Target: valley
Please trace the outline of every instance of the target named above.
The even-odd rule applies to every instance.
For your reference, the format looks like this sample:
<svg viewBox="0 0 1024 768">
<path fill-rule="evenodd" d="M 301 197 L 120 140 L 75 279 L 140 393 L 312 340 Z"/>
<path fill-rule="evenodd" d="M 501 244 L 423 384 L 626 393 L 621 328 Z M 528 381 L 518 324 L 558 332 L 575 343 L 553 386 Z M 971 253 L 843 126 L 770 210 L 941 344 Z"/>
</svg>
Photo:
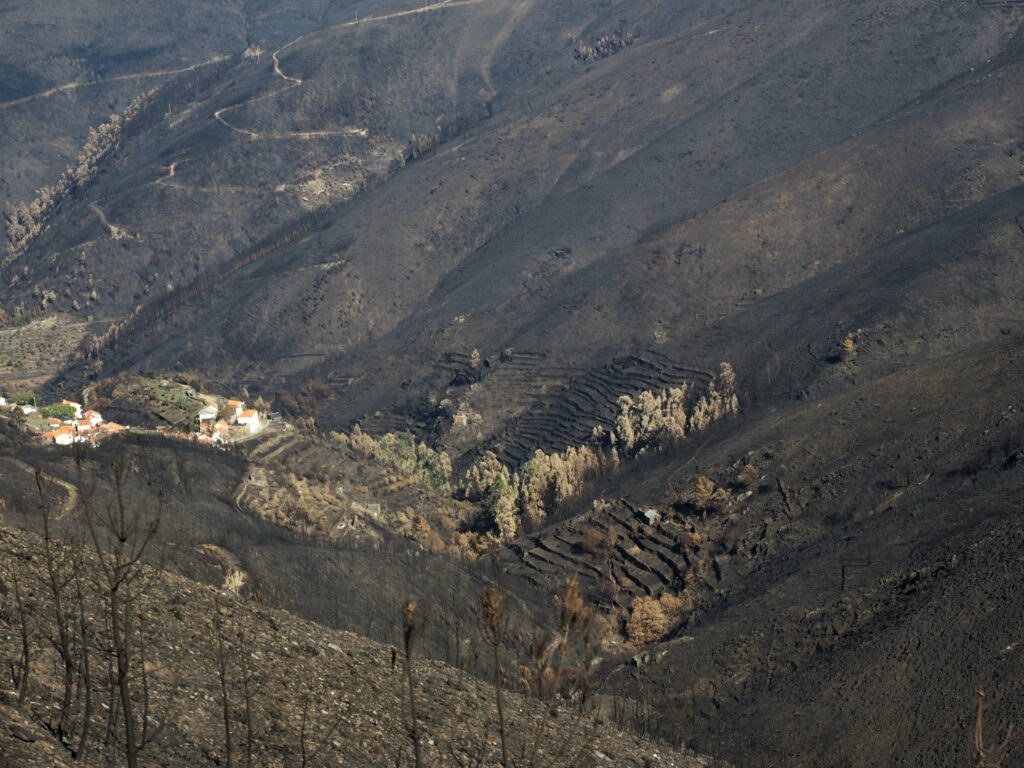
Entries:
<svg viewBox="0 0 1024 768">
<path fill-rule="evenodd" d="M 531 0 L 229 0 L 225 3 L 56 1 L 46 12 L 18 0 L 0 10 L 0 191 L 6 238 L 0 258 L 0 637 L 0 765 L 562 766 L 1003 767 L 1021 763 L 1024 743 L 1007 729 L 1023 721 L 1020 491 L 1024 481 L 1024 4 L 760 0 L 536 3 Z M 109 580 L 121 568 L 128 606 Z"/>
</svg>

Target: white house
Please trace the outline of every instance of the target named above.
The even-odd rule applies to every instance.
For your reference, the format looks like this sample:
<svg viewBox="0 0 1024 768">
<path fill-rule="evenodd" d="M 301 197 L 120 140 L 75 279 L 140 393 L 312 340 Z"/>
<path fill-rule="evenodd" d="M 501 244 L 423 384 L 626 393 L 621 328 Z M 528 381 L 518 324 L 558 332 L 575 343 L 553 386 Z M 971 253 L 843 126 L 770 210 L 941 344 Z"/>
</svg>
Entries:
<svg viewBox="0 0 1024 768">
<path fill-rule="evenodd" d="M 83 414 L 82 411 L 83 410 L 82 405 L 76 402 L 67 400 L 63 400 L 60 405 L 71 407 L 74 411 L 76 420 L 81 419 Z"/>
<path fill-rule="evenodd" d="M 218 413 L 217 405 L 207 405 L 199 411 L 197 418 L 198 422 L 201 424 L 208 421 L 212 421 L 216 420 Z"/>
<path fill-rule="evenodd" d="M 251 409 L 244 411 L 237 416 L 236 423 L 241 426 L 247 427 L 250 434 L 254 434 L 259 431 L 261 426 L 259 414 L 256 410 Z"/>
<path fill-rule="evenodd" d="M 3 396 L 0 396 L 0 407 L 4 407 L 8 405 L 7 399 Z"/>
<path fill-rule="evenodd" d="M 227 400 L 227 406 L 229 418 L 236 418 L 242 414 L 246 410 L 244 401 L 236 400 Z"/>
<path fill-rule="evenodd" d="M 38 410 L 34 405 L 24 404 L 19 407 L 22 413 L 26 415 L 30 415 L 37 412 Z"/>
<path fill-rule="evenodd" d="M 84 412 L 83 417 L 86 420 L 90 422 L 93 426 L 97 426 L 103 422 L 103 418 L 101 414 L 94 410 L 89 410 Z"/>
</svg>

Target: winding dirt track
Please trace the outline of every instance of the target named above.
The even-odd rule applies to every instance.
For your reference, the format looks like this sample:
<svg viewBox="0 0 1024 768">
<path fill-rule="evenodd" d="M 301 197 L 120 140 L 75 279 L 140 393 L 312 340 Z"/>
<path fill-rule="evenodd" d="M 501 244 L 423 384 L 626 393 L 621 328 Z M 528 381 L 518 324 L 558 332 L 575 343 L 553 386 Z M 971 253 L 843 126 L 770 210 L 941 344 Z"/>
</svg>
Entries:
<svg viewBox="0 0 1024 768">
<path fill-rule="evenodd" d="M 277 63 L 277 55 L 303 40 L 310 38 L 331 34 L 339 30 L 360 25 L 390 20 L 403 17 L 487 2 L 487 0 L 441 0 L 441 2 L 395 12 L 362 18 L 336 24 L 304 34 L 287 43 L 275 52 L 274 59 Z"/>
<path fill-rule="evenodd" d="M 283 73 L 280 68 L 280 62 L 278 58 L 280 51 L 276 51 L 272 54 L 273 66 L 273 70 L 276 75 L 281 78 L 296 85 L 301 85 L 303 81 L 299 78 L 290 76 Z"/>
<path fill-rule="evenodd" d="M 45 482 L 51 483 L 60 487 L 66 494 L 60 511 L 58 515 L 58 519 L 65 519 L 69 517 L 78 503 L 79 496 L 78 491 L 73 484 L 51 474 L 45 474 Z M 13 465 L 26 472 L 34 477 L 36 473 L 36 469 L 24 462 L 18 459 L 10 457 L 0 457 L 1 460 Z"/>
<path fill-rule="evenodd" d="M 288 49 L 305 40 L 329 34 L 348 28 L 458 7 L 478 4 L 487 0 L 443 0 L 439 3 L 339 23 L 298 37 L 282 46 L 272 54 L 273 70 L 275 75 L 286 82 L 287 86 L 283 89 L 217 110 L 213 116 L 215 120 L 234 132 L 247 136 L 250 140 L 319 139 L 343 136 L 356 136 L 365 138 L 369 135 L 367 129 L 351 127 L 340 129 L 305 131 L 259 132 L 233 125 L 224 118 L 225 113 L 255 102 L 274 97 L 303 84 L 302 78 L 286 74 L 281 68 L 280 55 Z"/>
<path fill-rule="evenodd" d="M 187 160 L 175 160 L 169 165 L 164 167 L 165 175 L 147 184 L 161 186 L 171 189 L 192 193 L 221 194 L 225 193 L 234 194 L 262 194 L 265 190 L 255 188 L 217 184 L 213 186 L 192 185 L 182 184 L 171 181 L 176 175 L 176 168 Z"/>
<path fill-rule="evenodd" d="M 91 81 L 75 81 L 50 88 L 46 90 L 5 102 L 0 102 L 0 111 L 78 89 L 132 80 L 157 78 L 182 74 L 226 60 L 228 56 L 220 54 L 205 61 L 181 68 L 158 70 L 119 75 Z M 443 0 L 436 4 L 343 22 L 296 38 L 283 46 L 272 55 L 275 74 L 293 86 L 302 85 L 302 79 L 284 74 L 280 69 L 279 54 L 307 37 L 323 34 L 349 27 L 394 19 L 407 16 L 480 3 L 486 0 Z M 364 131 L 360 129 L 347 129 L 340 131 L 313 131 L 268 135 L 269 138 L 284 138 L 292 136 L 302 138 L 318 138 L 337 135 L 351 135 L 350 131 Z M 231 129 L 257 137 L 261 135 L 228 125 Z M 224 122 L 218 115 L 226 110 L 219 110 L 216 116 L 219 121 Z"/>
<path fill-rule="evenodd" d="M 158 70 L 139 73 L 120 75 L 93 81 L 78 81 L 54 87 L 41 92 L 6 102 L 0 103 L 0 109 L 5 109 L 81 88 L 89 87 L 124 81 L 162 77 L 182 74 L 206 66 L 226 60 L 228 56 L 218 55 L 206 61 L 183 68 L 178 69 Z"/>
</svg>

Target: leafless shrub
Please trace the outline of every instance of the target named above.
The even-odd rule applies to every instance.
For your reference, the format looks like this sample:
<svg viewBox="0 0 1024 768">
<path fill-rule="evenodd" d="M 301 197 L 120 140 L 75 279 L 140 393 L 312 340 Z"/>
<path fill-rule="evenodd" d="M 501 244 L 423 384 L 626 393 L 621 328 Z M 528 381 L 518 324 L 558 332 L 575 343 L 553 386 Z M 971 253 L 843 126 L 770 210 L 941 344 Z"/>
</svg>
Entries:
<svg viewBox="0 0 1024 768">
<path fill-rule="evenodd" d="M 25 602 L 17 572 L 13 570 L 12 577 L 15 601 L 15 609 L 17 617 L 21 643 L 20 647 L 21 655 L 17 662 L 10 660 L 8 662 L 13 684 L 17 692 L 17 703 L 19 707 L 23 707 L 28 693 L 31 678 L 33 657 L 31 651 L 31 641 L 28 620 L 28 608 Z"/>
<path fill-rule="evenodd" d="M 43 536 L 42 544 L 49 601 L 53 616 L 56 636 L 51 638 L 51 643 L 56 651 L 61 665 L 63 691 L 57 716 L 46 725 L 73 757 L 79 758 L 87 749 L 92 709 L 92 689 L 88 639 L 90 624 L 85 617 L 85 601 L 81 581 L 81 548 L 68 546 L 55 534 L 50 499 L 46 491 L 47 478 L 41 469 L 35 475 L 39 515 L 42 522 Z M 74 703 L 79 698 L 84 700 L 79 717 L 75 718 Z M 78 736 L 77 743 L 73 738 L 77 730 Z"/>
<path fill-rule="evenodd" d="M 99 497 L 95 483 L 86 483 L 83 458 L 79 453 L 76 458 L 79 494 L 82 515 L 100 567 L 99 587 L 105 601 L 109 645 L 108 652 L 113 675 L 112 700 L 115 687 L 123 721 L 125 758 L 128 768 L 138 768 L 140 752 L 148 742 L 149 708 L 148 684 L 145 661 L 146 635 L 138 603 L 151 586 L 156 573 L 143 567 L 143 559 L 153 543 L 158 530 L 162 509 L 162 494 L 156 494 L 157 507 L 152 510 L 142 496 L 130 498 L 129 478 L 138 473 L 151 483 L 147 466 L 130 461 L 124 454 L 115 457 L 106 469 L 113 493 L 113 499 Z M 141 718 L 136 715 L 133 689 L 141 688 L 142 708 Z M 111 706 L 111 719 L 108 723 L 108 737 L 117 717 Z"/>
</svg>

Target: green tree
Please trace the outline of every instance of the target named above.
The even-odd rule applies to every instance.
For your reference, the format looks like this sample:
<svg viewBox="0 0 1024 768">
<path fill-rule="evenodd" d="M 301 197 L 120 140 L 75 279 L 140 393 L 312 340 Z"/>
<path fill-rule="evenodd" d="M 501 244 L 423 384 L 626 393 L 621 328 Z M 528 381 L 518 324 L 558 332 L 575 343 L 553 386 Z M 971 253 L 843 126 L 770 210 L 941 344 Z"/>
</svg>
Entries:
<svg viewBox="0 0 1024 768">
<path fill-rule="evenodd" d="M 70 420 L 76 418 L 76 411 L 73 406 L 61 404 L 57 404 L 44 407 L 39 411 L 43 416 L 49 418 L 57 418 L 63 420 Z"/>
</svg>

